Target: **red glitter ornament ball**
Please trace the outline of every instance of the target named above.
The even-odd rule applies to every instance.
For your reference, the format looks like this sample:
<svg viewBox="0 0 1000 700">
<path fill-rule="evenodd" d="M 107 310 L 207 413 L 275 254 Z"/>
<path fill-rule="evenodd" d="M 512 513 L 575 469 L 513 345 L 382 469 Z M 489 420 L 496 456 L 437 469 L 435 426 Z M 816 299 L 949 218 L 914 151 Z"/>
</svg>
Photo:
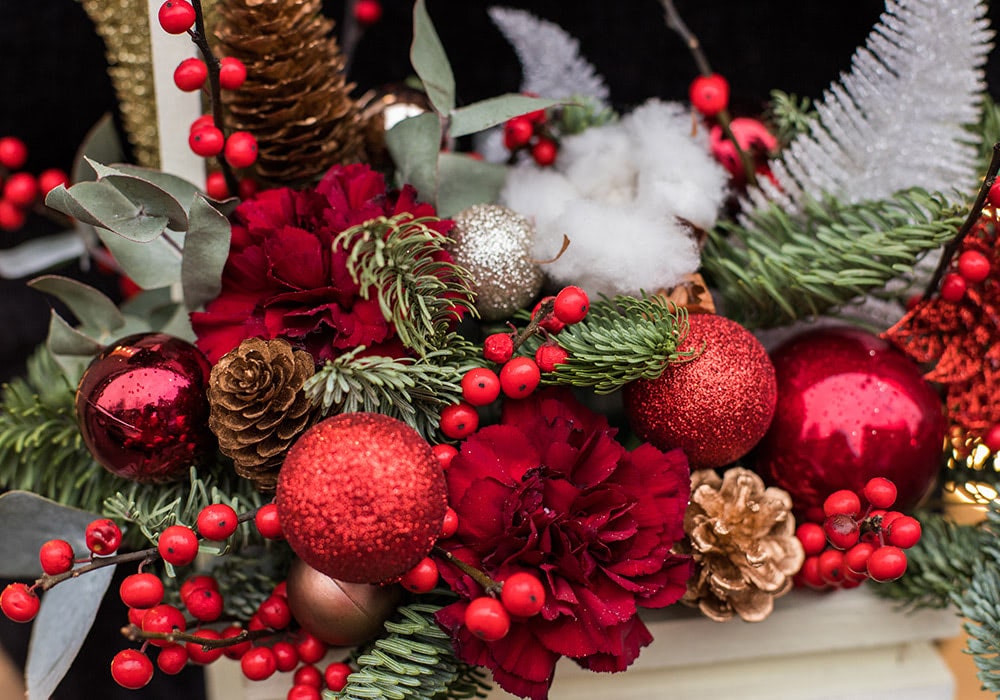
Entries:
<svg viewBox="0 0 1000 700">
<path fill-rule="evenodd" d="M 682 448 L 694 469 L 719 467 L 737 460 L 751 450 L 766 432 L 775 409 L 776 389 L 774 369 L 764 348 L 750 332 L 732 320 L 713 314 L 696 314 L 689 317 L 690 330 L 680 350 L 701 350 L 692 360 L 669 366 L 658 379 L 635 381 L 625 387 L 624 396 L 626 414 L 633 429 L 639 437 L 664 450 Z"/>
<path fill-rule="evenodd" d="M 379 583 L 396 579 L 426 556 L 439 535 L 447 505 L 446 486 L 442 468 L 427 442 L 414 430 L 399 420 L 376 413 L 347 413 L 328 418 L 309 429 L 290 448 L 279 475 L 276 497 L 279 518 L 290 546 L 308 565 L 332 578 L 355 583 Z"/>
<path fill-rule="evenodd" d="M 798 512 L 808 519 L 821 522 L 823 499 L 840 488 L 860 492 L 871 477 L 886 477 L 897 486 L 896 509 L 906 511 L 915 506 L 933 484 L 940 464 L 946 423 L 941 399 L 923 378 L 917 365 L 887 342 L 861 330 L 849 328 L 823 328 L 805 332 L 786 341 L 771 353 L 778 380 L 778 405 L 772 425 L 755 454 L 756 468 L 764 478 L 790 492 Z"/>
<path fill-rule="evenodd" d="M 214 447 L 214 438 L 207 424 L 209 409 L 205 393 L 211 367 L 202 352 L 186 341 L 161 333 L 142 333 L 123 338 L 111 344 L 91 362 L 81 378 L 76 395 L 76 411 L 84 442 L 96 460 L 109 471 L 121 477 L 143 483 L 159 483 L 182 477 Z"/>
</svg>

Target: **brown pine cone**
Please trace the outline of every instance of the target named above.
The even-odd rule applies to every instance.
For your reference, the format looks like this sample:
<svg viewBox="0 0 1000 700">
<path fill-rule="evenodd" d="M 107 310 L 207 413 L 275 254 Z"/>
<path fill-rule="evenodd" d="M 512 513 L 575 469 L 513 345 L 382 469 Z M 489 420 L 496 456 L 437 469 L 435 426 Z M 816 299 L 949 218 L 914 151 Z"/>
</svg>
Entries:
<svg viewBox="0 0 1000 700">
<path fill-rule="evenodd" d="M 805 552 L 796 536 L 791 497 L 784 490 L 774 487 L 766 488 L 758 475 L 748 470 L 738 467 L 729 469 L 722 478 L 711 469 L 692 472 L 692 495 L 685 517 L 686 539 L 680 550 L 693 556 L 696 571 L 689 580 L 683 602 L 699 608 L 703 614 L 716 621 L 727 621 L 735 614 L 747 621 L 762 621 L 772 612 L 774 600 L 792 589 L 792 577 L 802 567 Z"/>
<path fill-rule="evenodd" d="M 233 459 L 237 474 L 253 481 L 261 491 L 274 490 L 284 454 L 292 443 L 309 425 L 313 416 L 313 406 L 302 390 L 305 381 L 315 373 L 313 357 L 305 351 L 295 350 L 283 339 L 267 340 L 252 338 L 243 341 L 237 348 L 224 355 L 212 369 L 207 394 L 210 406 L 209 427 L 217 436 L 221 452 Z"/>
</svg>

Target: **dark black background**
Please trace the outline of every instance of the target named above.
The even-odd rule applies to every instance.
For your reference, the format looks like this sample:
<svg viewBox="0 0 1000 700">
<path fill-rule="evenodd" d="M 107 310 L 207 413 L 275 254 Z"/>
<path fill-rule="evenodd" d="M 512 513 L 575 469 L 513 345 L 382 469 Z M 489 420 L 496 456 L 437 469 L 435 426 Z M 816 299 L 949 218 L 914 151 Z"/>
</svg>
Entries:
<svg viewBox="0 0 1000 700">
<path fill-rule="evenodd" d="M 115 112 L 115 98 L 105 71 L 104 48 L 81 6 L 72 0 L 0 0 L 0 135 L 17 135 L 28 144 L 32 154 L 26 169 L 35 172 L 54 166 L 68 169 L 83 135 L 104 112 Z M 862 43 L 884 7 L 882 1 L 819 2 L 804 0 L 677 0 L 677 6 L 701 41 L 714 68 L 731 83 L 733 112 L 751 114 L 758 113 L 772 88 L 816 98 L 839 73 L 849 69 L 852 52 Z M 658 0 L 512 0 L 505 5 L 527 9 L 560 25 L 581 42 L 581 52 L 607 80 L 613 104 L 623 110 L 655 95 L 670 100 L 685 100 L 688 84 L 696 72 L 692 58 L 677 36 L 666 28 Z M 520 74 L 516 56 L 485 14 L 488 3 L 471 0 L 428 0 L 428 7 L 454 67 L 460 102 L 466 103 L 519 88 Z M 185 693 L 189 700 L 200 697 L 197 674 L 180 681 L 168 680 L 146 691 L 117 693 L 110 685 L 107 663 L 112 651 L 122 647 L 116 631 L 123 618 L 119 609 L 104 614 L 72 676 L 63 686 L 57 698 L 167 698 Z M 357 49 L 350 77 L 359 91 L 407 78 L 411 3 L 407 0 L 384 0 L 384 19 L 365 34 Z M 0 280 L 0 379 L 17 372 L 24 355 L 45 336 L 47 301 L 25 290 L 22 280 Z M 33 219 L 24 232 L 0 234 L 0 249 L 47 231 L 44 221 Z M 22 659 L 26 638 L 5 620 L 0 625 L 6 647 Z M 987 67 L 991 93 L 1000 89 L 1000 64 L 995 56 Z M 329 0 L 325 11 L 339 22 L 344 2 Z M 85 273 L 71 265 L 63 273 L 81 276 Z M 1000 8 L 990 14 L 1000 19 Z"/>
</svg>

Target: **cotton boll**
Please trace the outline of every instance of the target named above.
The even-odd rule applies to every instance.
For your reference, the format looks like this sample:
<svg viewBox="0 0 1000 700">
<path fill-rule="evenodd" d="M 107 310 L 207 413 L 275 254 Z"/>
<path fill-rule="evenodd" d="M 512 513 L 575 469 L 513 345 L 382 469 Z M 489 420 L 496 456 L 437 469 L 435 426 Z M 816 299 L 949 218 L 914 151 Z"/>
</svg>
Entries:
<svg viewBox="0 0 1000 700">
<path fill-rule="evenodd" d="M 499 202 L 532 220 L 537 229 L 536 242 L 543 231 L 551 227 L 554 221 L 571 202 L 579 198 L 579 194 L 564 175 L 550 168 L 541 169 L 533 165 L 526 164 L 510 170 L 499 198 Z M 559 243 L 552 251 L 552 256 L 559 250 Z"/>
<path fill-rule="evenodd" d="M 629 202 L 634 196 L 636 169 L 628 136 L 616 123 L 587 130 L 580 134 L 563 139 L 556 164 L 576 189 L 580 196 L 612 203 Z"/>
</svg>

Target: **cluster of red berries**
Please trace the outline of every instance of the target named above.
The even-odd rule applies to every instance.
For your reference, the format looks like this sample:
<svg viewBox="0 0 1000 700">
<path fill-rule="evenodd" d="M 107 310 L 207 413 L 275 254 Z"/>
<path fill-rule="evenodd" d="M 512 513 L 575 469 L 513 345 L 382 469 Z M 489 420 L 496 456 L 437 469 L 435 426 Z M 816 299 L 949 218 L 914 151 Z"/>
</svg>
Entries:
<svg viewBox="0 0 1000 700">
<path fill-rule="evenodd" d="M 543 167 L 550 166 L 555 162 L 558 152 L 558 144 L 549 126 L 546 110 L 537 110 L 532 112 L 512 118 L 505 123 L 503 129 L 503 138 L 505 147 L 513 154 L 523 150 L 529 153 L 536 164 Z"/>
<path fill-rule="evenodd" d="M 992 218 L 983 216 L 973 227 L 969 234 L 962 239 L 962 251 L 952 263 L 952 269 L 942 277 L 939 292 L 942 299 L 954 303 L 962 301 L 971 290 L 976 288 L 988 280 L 991 274 L 996 241 L 996 224 Z M 1000 179 L 990 187 L 987 198 L 988 204 L 996 210 L 1000 205 Z"/>
<path fill-rule="evenodd" d="M 879 582 L 896 580 L 906 572 L 907 564 L 906 549 L 915 545 L 921 537 L 921 525 L 915 518 L 888 509 L 895 503 L 897 491 L 893 481 L 877 476 L 867 482 L 860 493 L 845 489 L 836 491 L 826 498 L 823 507 L 826 518 L 823 525 L 807 521 L 797 528 L 796 534 L 804 548 L 806 559 L 798 575 L 799 582 L 815 589 L 852 588 L 869 579 Z M 863 511 L 862 498 L 867 503 Z"/>
<path fill-rule="evenodd" d="M 28 211 L 56 186 L 68 183 L 68 177 L 65 172 L 57 168 L 47 169 L 37 176 L 22 170 L 28 159 L 28 148 L 22 140 L 12 136 L 0 137 L 0 203 L 0 230 L 13 231 L 22 227 L 26 220 Z"/>
</svg>

